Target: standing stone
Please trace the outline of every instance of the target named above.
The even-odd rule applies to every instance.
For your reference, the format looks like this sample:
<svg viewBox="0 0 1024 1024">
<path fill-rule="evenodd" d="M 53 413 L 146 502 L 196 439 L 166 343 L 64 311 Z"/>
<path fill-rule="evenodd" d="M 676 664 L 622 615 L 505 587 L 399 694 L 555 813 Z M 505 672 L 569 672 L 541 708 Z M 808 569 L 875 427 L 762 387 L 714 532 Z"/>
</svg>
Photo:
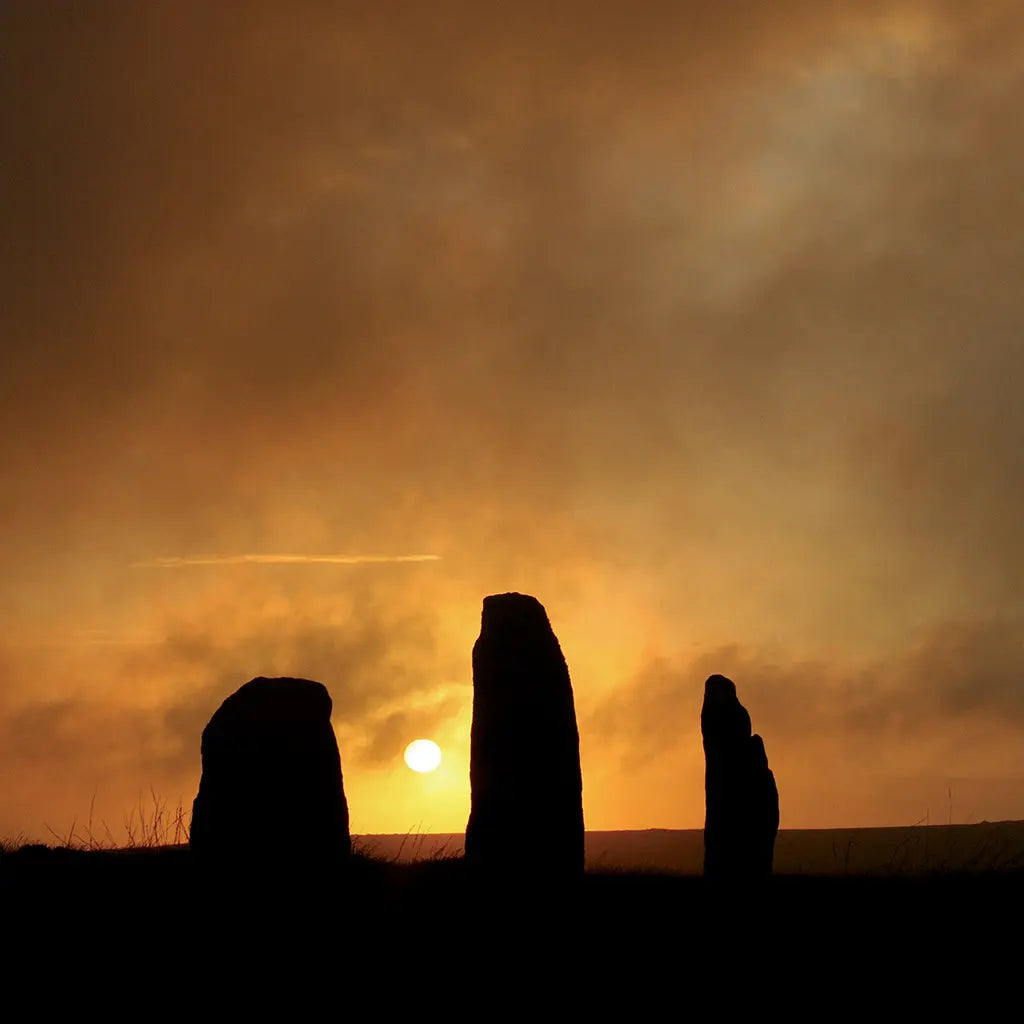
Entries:
<svg viewBox="0 0 1024 1024">
<path fill-rule="evenodd" d="M 701 725 L 706 764 L 705 786 L 706 804 L 704 874 L 709 877 L 728 878 L 751 878 L 770 875 L 779 820 L 779 798 L 774 776 L 769 767 L 763 741 L 759 735 L 752 735 L 750 716 L 737 697 L 735 684 L 723 675 L 713 675 L 706 680 Z"/>
<path fill-rule="evenodd" d="M 480 869 L 559 876 L 581 874 L 584 866 L 584 833 L 579 738 L 569 671 L 542 604 L 531 596 L 509 593 L 484 598 L 481 631 L 473 649 L 474 700 L 471 739 L 471 810 L 466 833 L 466 860 Z"/>
<path fill-rule="evenodd" d="M 324 685 L 306 679 L 255 677 L 222 702 L 201 734 L 202 776 L 194 804 L 189 845 L 203 864 L 223 866 L 227 871 L 284 866 L 317 874 L 334 869 L 350 851 L 349 818 L 343 783 L 339 751 L 330 721 L 332 701 Z"/>
</svg>

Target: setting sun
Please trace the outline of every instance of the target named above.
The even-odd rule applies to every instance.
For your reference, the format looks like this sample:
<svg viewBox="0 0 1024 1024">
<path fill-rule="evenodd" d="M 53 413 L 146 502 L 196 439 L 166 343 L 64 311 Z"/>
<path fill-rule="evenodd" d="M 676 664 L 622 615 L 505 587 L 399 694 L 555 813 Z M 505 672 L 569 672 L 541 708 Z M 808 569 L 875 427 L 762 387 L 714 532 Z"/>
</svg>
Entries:
<svg viewBox="0 0 1024 1024">
<path fill-rule="evenodd" d="M 434 771 L 440 764 L 442 755 L 440 747 L 430 739 L 416 739 L 405 748 L 404 759 L 409 768 L 419 773 L 428 773 Z"/>
</svg>

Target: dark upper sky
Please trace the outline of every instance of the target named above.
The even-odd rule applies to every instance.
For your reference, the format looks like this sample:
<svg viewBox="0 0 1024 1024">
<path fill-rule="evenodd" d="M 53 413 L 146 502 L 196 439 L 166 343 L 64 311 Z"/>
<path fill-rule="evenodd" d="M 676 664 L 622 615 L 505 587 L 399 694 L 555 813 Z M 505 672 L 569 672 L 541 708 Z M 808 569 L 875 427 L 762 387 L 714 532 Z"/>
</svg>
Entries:
<svg viewBox="0 0 1024 1024">
<path fill-rule="evenodd" d="M 66 823 L 96 801 L 114 821 L 139 789 L 192 798 L 201 726 L 223 696 L 256 673 L 309 674 L 330 686 L 356 830 L 462 827 L 468 805 L 469 656 L 483 594 L 519 588 L 544 601 L 570 664 L 581 718 L 588 824 L 602 828 L 699 825 L 703 814 L 698 708 L 709 671 L 733 675 L 780 779 L 784 826 L 944 820 L 952 780 L 953 818 L 1024 816 L 1024 339 L 1024 141 L 1024 14 L 1016 2 L 805 2 L 699 3 L 354 4 L 5 4 L 0 15 L 0 260 L 0 671 L 0 835 Z M 447 775 L 415 780 L 399 765 L 402 745 L 423 733 L 445 746 Z M 312 558 L 435 555 L 431 561 L 319 562 Z M 303 557 L 298 563 L 236 562 L 239 555 Z"/>
</svg>

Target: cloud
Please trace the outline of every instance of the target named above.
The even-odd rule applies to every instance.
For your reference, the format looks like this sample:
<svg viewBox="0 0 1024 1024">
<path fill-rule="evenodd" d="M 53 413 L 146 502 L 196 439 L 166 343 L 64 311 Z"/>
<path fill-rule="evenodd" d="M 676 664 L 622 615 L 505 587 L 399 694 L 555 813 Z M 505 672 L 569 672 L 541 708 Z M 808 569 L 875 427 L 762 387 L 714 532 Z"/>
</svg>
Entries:
<svg viewBox="0 0 1024 1024">
<path fill-rule="evenodd" d="M 733 650 L 767 727 L 803 743 L 802 707 L 839 735 L 887 738 L 924 698 L 920 675 L 946 680 L 914 744 L 946 744 L 953 762 L 966 720 L 1017 725 L 1014 689 L 975 688 L 973 670 L 949 674 L 973 641 L 950 627 L 958 651 L 913 665 L 910 638 L 936 653 L 944 623 L 970 632 L 1024 615 L 1024 469 L 1022 234 L 1024 16 L 1014 0 L 784 0 L 763 10 L 711 2 L 543 6 L 528 0 L 496 13 L 453 0 L 403 11 L 307 9 L 284 21 L 276 3 L 249 3 L 244 21 L 188 0 L 156 15 L 143 4 L 91 18 L 56 14 L 51 4 L 5 5 L 0 30 L 11 42 L 0 68 L 0 142 L 10 155 L 0 196 L 0 329 L 5 340 L 0 409 L 0 620 L 15 664 L 5 712 L 53 707 L 24 725 L 92 764 L 70 733 L 120 734 L 101 709 L 125 709 L 125 734 L 150 736 L 129 776 L 188 764 L 196 733 L 223 693 L 261 670 L 330 675 L 353 758 L 385 750 L 407 707 L 444 707 L 450 679 L 463 680 L 482 595 L 514 588 L 538 594 L 558 621 L 583 713 L 614 697 L 626 759 L 671 746 L 691 676 L 709 674 L 682 650 Z M 361 552 L 439 552 L 398 572 L 321 571 Z M 611 825 L 637 805 L 624 786 L 600 811 Z M 79 774 L 68 766 L 33 798 L 55 800 Z M 104 631 L 65 647 L 27 640 Z M 619 763 L 591 747 L 591 776 Z M 423 644 L 397 640 L 424 615 Z M 1002 774 L 976 743 L 975 770 Z M 1008 639 L 985 641 L 1010 665 Z"/>
<path fill-rule="evenodd" d="M 249 564 L 266 565 L 293 564 L 321 564 L 346 565 L 431 562 L 440 560 L 441 556 L 428 554 L 400 555 L 313 555 L 291 554 L 242 554 L 223 556 L 200 556 L 194 557 L 172 556 L 131 563 L 130 568 L 175 568 L 195 566 L 225 566 Z"/>
<path fill-rule="evenodd" d="M 324 682 L 333 697 L 333 718 L 346 763 L 356 762 L 370 749 L 378 759 L 395 727 L 397 708 L 410 727 L 428 728 L 462 702 L 436 696 L 453 678 L 455 666 L 446 663 L 435 642 L 433 617 L 428 613 L 372 606 L 355 609 L 348 618 L 327 626 L 306 619 L 272 618 L 264 621 L 256 632 L 226 638 L 215 631 L 186 631 L 169 638 L 159 649 L 147 649 L 133 657 L 127 669 L 134 677 L 151 673 L 192 683 L 185 692 L 167 701 L 159 711 L 168 734 L 176 739 L 184 760 L 177 765 L 183 769 L 195 755 L 199 734 L 220 702 L 243 682 L 257 675 L 291 675 Z"/>
<path fill-rule="evenodd" d="M 625 779 L 639 809 L 636 823 L 686 820 L 694 828 L 703 817 L 703 757 L 699 718 L 704 679 L 718 671 L 735 680 L 740 699 L 750 711 L 754 730 L 762 735 L 780 789 L 784 828 L 807 828 L 913 824 L 930 816 L 931 822 L 1019 818 L 1024 810 L 1024 622 L 1020 617 L 942 623 L 926 627 L 884 660 L 867 656 L 794 660 L 784 649 L 766 650 L 739 642 L 715 649 L 651 659 L 619 690 L 580 713 L 581 743 L 588 763 L 600 771 L 603 786 L 613 790 Z"/>
<path fill-rule="evenodd" d="M 464 709 L 463 699 L 451 698 L 436 701 L 428 706 L 394 712 L 375 722 L 370 739 L 365 745 L 360 755 L 369 764 L 393 763 L 396 756 L 402 753 L 412 739 L 427 737 L 442 723 Z"/>
<path fill-rule="evenodd" d="M 98 815 L 119 823 L 124 807 L 133 806 L 138 791 L 153 787 L 162 797 L 191 799 L 199 778 L 201 732 L 222 700 L 256 675 L 305 677 L 325 683 L 330 693 L 346 778 L 358 779 L 360 770 L 398 765 L 405 744 L 457 715 L 472 697 L 464 665 L 453 661 L 437 645 L 437 619 L 428 608 L 418 609 L 372 597 L 373 584 L 359 600 L 322 602 L 308 598 L 302 612 L 261 612 L 257 621 L 223 611 L 217 624 L 202 625 L 203 616 L 169 625 L 169 635 L 157 643 L 129 646 L 83 644 L 38 652 L 7 648 L 5 693 L 0 701 L 0 769 L 13 785 L 12 792 L 61 791 L 60 814 L 29 803 L 21 810 L 21 827 L 37 828 L 41 819 L 80 816 L 98 790 Z M 34 671 L 44 671 L 44 654 L 62 683 L 51 696 L 33 691 Z M 8 811 L 0 817 L 0 834 L 18 830 Z"/>
<path fill-rule="evenodd" d="M 939 736 L 955 744 L 965 729 L 975 736 L 1021 737 L 1024 728 L 1024 620 L 1012 616 L 1000 619 L 944 623 L 926 628 L 897 655 L 884 661 L 788 662 L 736 643 L 688 659 L 658 659 L 644 666 L 633 681 L 593 711 L 587 724 L 596 734 L 621 743 L 634 763 L 662 756 L 682 742 L 699 745 L 699 713 L 705 677 L 717 672 L 735 680 L 740 698 L 750 711 L 755 730 L 763 734 L 770 750 L 833 749 L 840 761 L 852 746 L 874 746 L 881 760 L 892 758 L 893 754 L 927 746 Z"/>
</svg>

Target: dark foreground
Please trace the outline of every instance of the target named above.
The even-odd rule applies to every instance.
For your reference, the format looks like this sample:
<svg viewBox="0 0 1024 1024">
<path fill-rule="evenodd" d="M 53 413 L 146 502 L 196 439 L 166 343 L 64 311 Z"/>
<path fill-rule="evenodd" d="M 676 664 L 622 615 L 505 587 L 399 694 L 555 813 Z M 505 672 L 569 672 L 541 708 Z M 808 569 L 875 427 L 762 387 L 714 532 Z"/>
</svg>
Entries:
<svg viewBox="0 0 1024 1024">
<path fill-rule="evenodd" d="M 537 877 L 473 878 L 461 858 L 402 865 L 359 857 L 326 882 L 290 869 L 284 881 L 267 868 L 254 877 L 200 878 L 187 848 L 83 852 L 27 848 L 0 857 L 0 933 L 8 991 L 24 984 L 40 1006 L 69 995 L 70 978 L 81 977 L 112 1001 L 152 998 L 170 1014 L 183 992 L 264 1010 L 277 998 L 292 1006 L 329 1000 L 342 1017 L 357 1010 L 436 1015 L 461 1009 L 503 1020 L 519 1001 L 605 1010 L 716 1005 L 725 1013 L 747 1004 L 804 1017 L 827 1004 L 831 1010 L 901 996 L 918 1002 L 970 1000 L 974 1010 L 1017 982 L 1023 955 L 1024 871 L 983 872 L 883 878 L 778 876 L 747 890 L 714 886 L 697 877 L 591 872 L 574 884 L 554 884 Z"/>
</svg>

